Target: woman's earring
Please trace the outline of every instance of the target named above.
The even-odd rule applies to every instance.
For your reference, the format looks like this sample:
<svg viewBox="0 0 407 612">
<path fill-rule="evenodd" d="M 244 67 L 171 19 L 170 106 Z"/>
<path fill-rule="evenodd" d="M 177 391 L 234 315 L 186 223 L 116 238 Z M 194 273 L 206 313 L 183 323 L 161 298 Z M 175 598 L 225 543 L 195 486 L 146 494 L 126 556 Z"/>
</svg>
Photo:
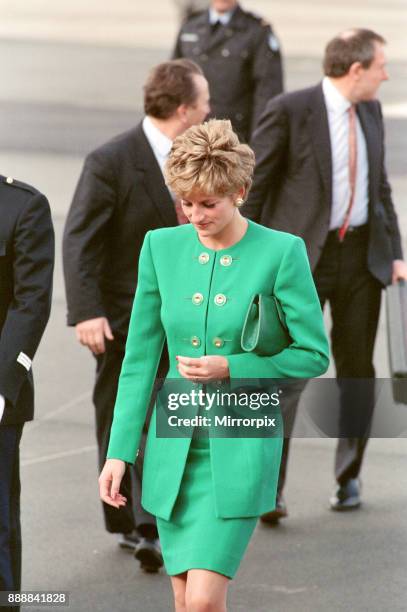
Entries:
<svg viewBox="0 0 407 612">
<path fill-rule="evenodd" d="M 236 199 L 235 205 L 238 207 L 242 206 L 244 203 L 244 199 L 240 197 Z"/>
</svg>

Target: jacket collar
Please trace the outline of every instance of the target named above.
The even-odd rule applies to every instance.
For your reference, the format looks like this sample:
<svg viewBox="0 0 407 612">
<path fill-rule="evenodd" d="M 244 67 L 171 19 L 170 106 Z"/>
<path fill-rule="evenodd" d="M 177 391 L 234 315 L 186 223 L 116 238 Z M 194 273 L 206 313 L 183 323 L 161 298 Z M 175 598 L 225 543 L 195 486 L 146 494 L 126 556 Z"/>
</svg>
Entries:
<svg viewBox="0 0 407 612">
<path fill-rule="evenodd" d="M 147 139 L 143 131 L 142 122 L 134 130 L 132 154 L 134 161 L 135 168 L 144 173 L 144 184 L 152 202 L 161 216 L 164 226 L 173 226 L 177 225 L 177 219 L 175 211 L 173 199 L 165 183 L 163 175 L 155 156 Z"/>
<path fill-rule="evenodd" d="M 331 206 L 332 196 L 332 160 L 328 116 L 323 92 L 322 83 L 310 89 L 309 104 L 308 103 L 309 114 L 309 123 L 310 135 L 318 165 L 326 197 L 325 200 L 328 206 Z"/>
<path fill-rule="evenodd" d="M 202 16 L 198 28 L 200 36 L 201 47 L 201 51 L 207 53 L 226 42 L 234 35 L 236 31 L 243 31 L 247 29 L 247 23 L 245 19 L 245 14 L 239 5 L 237 5 L 228 24 L 217 29 L 216 32 L 212 33 L 209 15 L 209 11 L 205 11 Z"/>
</svg>

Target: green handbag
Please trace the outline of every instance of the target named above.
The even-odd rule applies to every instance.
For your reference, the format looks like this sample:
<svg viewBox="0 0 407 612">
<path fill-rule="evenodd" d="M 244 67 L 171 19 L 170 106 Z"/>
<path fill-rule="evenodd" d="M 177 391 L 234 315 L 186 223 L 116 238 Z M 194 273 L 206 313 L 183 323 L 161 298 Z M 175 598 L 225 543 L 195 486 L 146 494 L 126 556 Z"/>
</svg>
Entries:
<svg viewBox="0 0 407 612">
<path fill-rule="evenodd" d="M 256 294 L 251 301 L 246 315 L 241 337 L 241 347 L 246 352 L 254 352 L 258 354 L 271 356 L 280 352 L 289 346 L 291 340 L 285 320 L 284 314 L 281 305 L 275 296 L 271 295 Z"/>
</svg>

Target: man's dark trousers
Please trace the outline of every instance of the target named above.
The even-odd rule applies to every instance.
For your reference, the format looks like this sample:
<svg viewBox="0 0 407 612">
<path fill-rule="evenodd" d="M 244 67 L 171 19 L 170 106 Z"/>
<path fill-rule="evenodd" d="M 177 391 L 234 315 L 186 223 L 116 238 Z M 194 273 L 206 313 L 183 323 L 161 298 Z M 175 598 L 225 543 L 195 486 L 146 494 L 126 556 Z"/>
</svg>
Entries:
<svg viewBox="0 0 407 612">
<path fill-rule="evenodd" d="M 19 447 L 23 426 L 24 425 L 8 425 L 0 426 L 0 591 L 18 591 L 21 587 L 21 536 L 20 513 L 20 488 L 19 465 Z M 1 610 L 16 610 L 19 608 L 2 608 Z"/>
<path fill-rule="evenodd" d="M 331 341 L 340 395 L 340 408 L 338 428 L 338 440 L 335 462 L 335 476 L 340 485 L 359 474 L 369 434 L 374 405 L 375 382 L 374 377 L 373 354 L 380 309 L 381 294 L 382 286 L 367 270 L 368 225 L 354 229 L 350 229 L 341 243 L 337 231 L 329 232 L 314 273 L 314 278 L 322 309 L 327 301 L 330 305 L 332 320 Z M 287 400 L 285 438 L 279 483 L 279 492 L 283 489 L 285 479 L 289 446 L 289 437 L 292 431 L 293 419 L 300 394 L 295 395 Z"/>
</svg>

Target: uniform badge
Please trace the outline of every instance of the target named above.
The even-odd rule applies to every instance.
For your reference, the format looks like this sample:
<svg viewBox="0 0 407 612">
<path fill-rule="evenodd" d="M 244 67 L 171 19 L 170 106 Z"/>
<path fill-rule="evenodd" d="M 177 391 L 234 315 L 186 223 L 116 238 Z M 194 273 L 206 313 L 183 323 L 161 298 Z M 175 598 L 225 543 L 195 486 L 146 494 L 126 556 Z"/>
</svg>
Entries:
<svg viewBox="0 0 407 612">
<path fill-rule="evenodd" d="M 200 39 L 199 38 L 198 34 L 194 33 L 182 33 L 180 36 L 180 40 L 183 42 L 196 42 Z"/>
<path fill-rule="evenodd" d="M 268 37 L 268 45 L 270 49 L 274 52 L 278 51 L 280 47 L 278 39 L 273 35 L 275 34 L 270 33 Z"/>
</svg>

